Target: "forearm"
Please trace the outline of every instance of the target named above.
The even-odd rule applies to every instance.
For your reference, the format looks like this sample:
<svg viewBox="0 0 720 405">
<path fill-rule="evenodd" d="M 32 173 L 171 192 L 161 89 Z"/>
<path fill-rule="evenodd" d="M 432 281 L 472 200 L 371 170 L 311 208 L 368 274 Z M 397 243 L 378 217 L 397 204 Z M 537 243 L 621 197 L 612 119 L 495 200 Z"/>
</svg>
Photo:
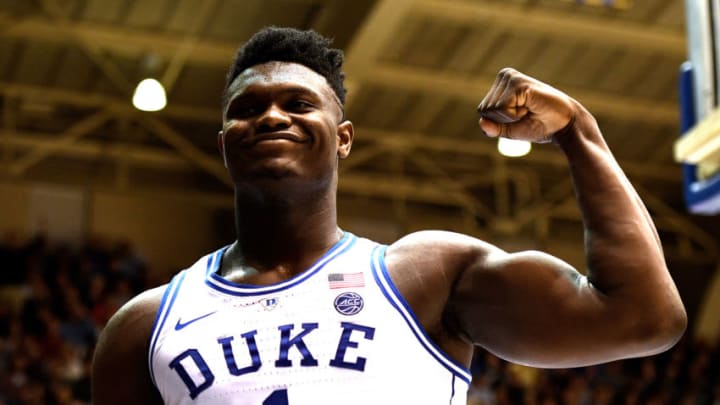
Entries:
<svg viewBox="0 0 720 405">
<path fill-rule="evenodd" d="M 573 124 L 566 131 L 557 135 L 555 140 L 567 157 L 584 223 L 586 255 L 588 267 L 588 278 L 592 285 L 611 300 L 616 298 L 620 305 L 642 305 L 646 309 L 656 305 L 658 311 L 670 310 L 682 313 L 682 306 L 673 282 L 667 270 L 660 242 L 650 216 L 636 192 L 610 152 L 593 117 L 578 104 L 579 111 Z"/>
</svg>

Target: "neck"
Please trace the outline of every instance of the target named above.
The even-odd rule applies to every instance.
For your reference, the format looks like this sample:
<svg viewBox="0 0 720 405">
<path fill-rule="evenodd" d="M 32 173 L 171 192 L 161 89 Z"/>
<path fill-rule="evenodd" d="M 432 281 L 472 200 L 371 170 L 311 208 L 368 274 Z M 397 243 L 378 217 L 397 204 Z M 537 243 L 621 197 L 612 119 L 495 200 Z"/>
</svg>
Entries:
<svg viewBox="0 0 720 405">
<path fill-rule="evenodd" d="M 235 204 L 237 240 L 227 253 L 227 266 L 223 265 L 223 273 L 228 274 L 235 266 L 250 267 L 259 272 L 278 270 L 290 274 L 296 274 L 306 269 L 338 241 L 342 234 L 337 225 L 335 191 L 333 186 L 327 192 L 303 198 L 274 197 L 251 195 L 236 188 Z"/>
</svg>

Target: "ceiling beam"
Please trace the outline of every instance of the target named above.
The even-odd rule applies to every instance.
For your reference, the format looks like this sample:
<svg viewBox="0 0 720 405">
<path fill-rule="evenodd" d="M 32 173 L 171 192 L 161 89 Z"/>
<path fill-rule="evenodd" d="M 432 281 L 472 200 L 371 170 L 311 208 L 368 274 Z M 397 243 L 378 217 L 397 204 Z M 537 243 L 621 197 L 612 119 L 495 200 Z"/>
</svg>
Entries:
<svg viewBox="0 0 720 405">
<path fill-rule="evenodd" d="M 32 40 L 60 44 L 72 43 L 78 40 L 85 44 L 110 52 L 132 57 L 139 57 L 149 54 L 154 54 L 169 60 L 186 46 L 185 38 L 177 35 L 170 35 L 161 33 L 86 22 L 74 22 L 61 27 L 51 23 L 46 18 L 30 17 L 19 21 L 9 15 L 0 13 L 0 26 L 6 26 L 0 33 L 3 37 Z M 216 66 L 225 68 L 229 66 L 236 51 L 240 44 L 205 40 L 198 39 L 185 56 L 186 60 L 194 64 Z"/>
<path fill-rule="evenodd" d="M 0 94 L 7 94 L 13 97 L 35 97 L 45 102 L 49 100 L 56 102 L 61 100 L 71 104 L 79 104 L 86 107 L 100 106 L 104 110 L 96 114 L 102 116 L 110 111 L 115 115 L 129 117 L 144 125 L 163 141 L 174 148 L 189 161 L 227 185 L 231 185 L 225 169 L 221 163 L 210 157 L 182 135 L 153 114 L 137 111 L 126 102 L 116 99 L 103 96 L 91 97 L 84 97 L 80 94 L 61 90 L 53 91 L 38 87 L 26 93 L 16 87 L 10 86 L 0 90 Z M 171 113 L 172 109 L 162 115 L 173 116 L 178 119 L 187 119 L 194 115 L 200 118 L 208 118 L 212 115 L 219 117 L 217 113 L 200 109 L 193 114 L 184 107 L 177 108 Z M 73 128 L 61 136 L 58 145 L 70 143 L 86 133 L 85 128 L 89 125 L 82 121 L 77 125 L 84 130 L 81 132 Z M 53 152 L 53 148 L 46 150 L 28 153 L 28 157 L 14 165 L 11 169 L 13 174 L 20 174 L 28 164 L 24 161 L 28 161 L 36 155 L 43 157 Z M 95 124 L 95 119 L 90 121 Z"/>
<path fill-rule="evenodd" d="M 218 0 L 204 0 L 201 4 L 197 13 L 184 37 L 182 42 L 172 57 L 166 68 L 160 81 L 165 88 L 167 93 L 170 93 L 187 61 L 189 55 L 197 44 L 199 40 L 199 32 L 204 29 L 213 13 L 217 7 Z"/>
<path fill-rule="evenodd" d="M 467 77 L 397 64 L 380 63 L 377 56 L 409 12 L 424 12 L 431 16 L 450 16 L 466 18 L 474 15 L 483 18 L 501 18 L 508 12 L 520 19 L 528 9 L 457 1 L 391 1 L 387 0 L 377 4 L 350 46 L 345 66 L 355 94 L 359 85 L 368 83 L 414 91 L 421 90 L 438 94 L 449 94 L 478 104 L 494 81 L 496 77 Z M 665 123 L 675 125 L 678 119 L 678 108 L 672 103 L 663 104 L 650 103 L 646 100 L 573 88 L 563 88 L 564 91 L 580 101 L 595 113 L 620 119 L 653 123 Z M 589 18 L 587 29 L 594 35 L 596 30 L 611 25 L 611 32 L 617 33 L 618 41 L 625 36 L 631 36 L 630 43 L 648 48 L 644 41 L 655 39 L 681 46 L 681 51 L 685 52 L 683 34 L 655 32 L 648 36 L 646 26 L 631 29 L 622 24 L 612 23 L 606 20 L 598 21 Z M 578 17 L 564 18 L 531 10 L 534 22 L 530 28 L 563 26 L 556 21 L 575 21 L 558 33 L 565 35 L 575 30 Z M 632 39 L 632 32 L 638 32 L 639 38 L 636 44 Z M 622 44 L 628 42 L 624 38 Z"/>
<path fill-rule="evenodd" d="M 427 183 L 433 184 L 436 188 L 451 192 L 456 199 L 461 198 L 460 201 L 466 209 L 466 211 L 476 217 L 481 217 L 487 219 L 492 218 L 495 213 L 488 208 L 483 202 L 479 200 L 458 181 L 454 177 L 453 175 L 445 170 L 435 161 L 426 157 L 420 153 L 412 153 L 411 149 L 398 150 L 398 152 L 405 154 L 406 159 L 410 160 L 427 175 Z"/>
<path fill-rule="evenodd" d="M 227 186 L 232 187 L 232 183 L 229 177 L 226 169 L 219 159 L 210 156 L 185 138 L 183 135 L 172 128 L 166 123 L 155 117 L 147 115 L 136 114 L 137 120 L 153 132 L 153 133 L 167 144 L 171 146 L 182 156 L 190 162 L 207 173 L 213 176 Z"/>
<path fill-rule="evenodd" d="M 359 94 L 359 89 L 364 81 L 366 75 L 370 74 L 376 63 L 380 53 L 405 17 L 410 7 L 414 4 L 414 0 L 378 0 L 351 41 L 345 52 L 345 60 L 343 66 L 347 76 L 346 87 L 350 96 L 345 104 L 346 111 L 350 109 L 355 99 L 352 95 Z"/>
<path fill-rule="evenodd" d="M 77 35 L 72 29 L 73 24 L 64 14 L 57 0 L 41 0 L 43 10 L 52 17 L 52 21 L 46 25 L 53 25 L 58 29 L 77 43 L 90 60 L 92 60 L 100 70 L 104 73 L 107 78 L 121 93 L 128 94 L 132 91 L 132 86 L 125 76 L 113 62 L 104 55 L 100 46 L 84 37 Z"/>
<path fill-rule="evenodd" d="M 416 67 L 403 66 L 398 64 L 379 63 L 362 79 L 367 83 L 415 91 L 421 90 L 430 93 L 451 95 L 467 101 L 473 107 L 479 103 L 495 81 L 495 77 L 484 76 L 464 77 L 457 75 Z M 670 103 L 659 103 L 643 98 L 628 97 L 621 94 L 612 94 L 595 92 L 585 89 L 564 86 L 560 89 L 586 106 L 592 113 L 635 122 L 639 121 L 654 124 L 677 125 L 679 118 L 679 113 L 677 105 Z"/>
<path fill-rule="evenodd" d="M 356 129 L 356 139 L 369 139 L 376 143 L 384 145 L 390 150 L 396 149 L 406 151 L 414 149 L 421 149 L 430 151 L 473 155 L 487 157 L 496 157 L 498 153 L 496 148 L 495 141 L 479 136 L 477 140 L 457 139 L 440 136 L 430 136 L 425 134 L 397 131 L 391 131 L 365 127 Z M 620 165 L 626 173 L 643 178 L 678 183 L 682 181 L 681 171 L 679 167 L 670 167 L 663 165 L 625 161 L 620 161 Z M 525 156 L 521 160 L 558 167 L 567 167 L 567 160 L 558 150 L 550 145 L 538 145 L 531 153 Z"/>
<path fill-rule="evenodd" d="M 4 148 L 19 151 L 30 149 L 41 150 L 52 150 L 57 154 L 72 158 L 87 160 L 106 159 L 125 160 L 131 165 L 140 167 L 155 168 L 171 170 L 195 170 L 194 166 L 174 152 L 152 147 L 140 146 L 123 142 L 101 142 L 90 140 L 83 140 L 72 143 L 57 143 L 57 136 L 25 131 L 14 131 L 0 130 L 0 145 Z"/>
<path fill-rule="evenodd" d="M 687 55 L 684 31 L 655 28 L 642 24 L 626 22 L 619 19 L 611 19 L 558 11 L 546 11 L 536 7 L 530 8 L 503 3 L 474 2 L 454 0 L 399 0 L 379 2 L 369 16 L 366 23 L 356 36 L 356 41 L 347 48 L 348 61 L 355 64 L 355 45 L 369 49 L 356 53 L 372 52 L 374 42 L 366 42 L 392 34 L 396 21 L 405 18 L 408 9 L 417 14 L 449 19 L 473 25 L 485 24 L 489 21 L 502 21 L 504 25 L 542 34 L 576 38 L 580 40 L 647 50 L 683 57 Z M 4 28 L 0 35 L 14 38 L 38 40 L 59 43 L 68 42 L 78 38 L 108 51 L 129 55 L 139 55 L 153 53 L 170 59 L 183 46 L 184 38 L 180 36 L 84 22 L 74 22 L 63 28 L 48 23 L 46 18 L 31 17 L 20 20 L 6 13 L 0 13 L 0 23 Z M 193 63 L 227 67 L 240 43 L 198 40 L 187 56 Z M 381 25 L 372 22 L 381 20 Z"/>
<path fill-rule="evenodd" d="M 655 217 L 659 217 L 668 221 L 669 228 L 673 229 L 675 232 L 688 237 L 688 239 L 696 241 L 704 250 L 704 251 L 717 257 L 720 253 L 718 242 L 713 236 L 699 226 L 687 219 L 687 215 L 683 215 L 664 201 L 645 188 L 639 185 L 635 186 L 643 201 L 654 214 Z"/>
<path fill-rule="evenodd" d="M 71 105 L 79 107 L 94 108 L 108 108 L 116 112 L 124 114 L 135 114 L 140 113 L 131 106 L 131 101 L 107 95 L 95 93 L 90 93 L 39 86 L 25 85 L 7 82 L 0 82 L 0 94 L 10 98 L 28 99 L 42 103 Z M 182 120 L 199 121 L 221 125 L 221 117 L 220 108 L 215 109 L 175 104 L 171 103 L 163 110 L 157 112 L 147 113 L 155 116 L 166 117 Z"/>
<path fill-rule="evenodd" d="M 378 0 L 347 48 L 344 67 L 350 76 L 361 77 L 371 73 L 368 69 L 374 66 L 382 49 L 406 16 L 410 8 L 414 4 L 414 0 Z"/>
<path fill-rule="evenodd" d="M 92 132 L 112 118 L 114 113 L 106 109 L 94 113 L 77 122 L 62 133 L 57 135 L 54 142 L 46 147 L 30 149 L 27 153 L 13 161 L 8 169 L 10 173 L 15 176 L 21 175 L 28 169 L 39 162 L 53 154 L 59 147 L 69 145 L 75 142 L 80 138 Z"/>
<path fill-rule="evenodd" d="M 687 46 L 683 29 L 672 30 L 657 28 L 642 24 L 624 21 L 620 18 L 604 18 L 554 10 L 550 11 L 539 6 L 528 7 L 511 4 L 507 2 L 483 2 L 459 0 L 418 0 L 412 12 L 434 18 L 443 18 L 474 26 L 480 26 L 490 24 L 503 25 L 522 32 L 566 38 L 571 38 L 580 43 L 600 43 L 606 45 L 660 53 L 682 58 L 687 57 Z"/>
<path fill-rule="evenodd" d="M 396 178 L 379 175 L 372 175 L 353 173 L 346 173 L 341 176 L 338 186 L 339 192 L 368 197 L 381 197 L 391 199 L 402 199 L 415 202 L 431 204 L 449 207 L 455 207 L 467 210 L 473 202 L 467 200 L 467 194 L 441 187 L 423 180 L 412 179 L 405 176 Z"/>
</svg>

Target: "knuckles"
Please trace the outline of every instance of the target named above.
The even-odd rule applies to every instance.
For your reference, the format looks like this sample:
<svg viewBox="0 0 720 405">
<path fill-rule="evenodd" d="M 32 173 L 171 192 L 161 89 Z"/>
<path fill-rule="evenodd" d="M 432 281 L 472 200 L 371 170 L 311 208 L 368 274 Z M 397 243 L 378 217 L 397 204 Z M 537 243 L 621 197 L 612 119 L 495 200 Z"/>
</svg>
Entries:
<svg viewBox="0 0 720 405">
<path fill-rule="evenodd" d="M 509 67 L 501 68 L 498 73 L 496 82 L 500 85 L 506 84 L 512 87 L 518 87 L 522 85 L 527 82 L 528 77 L 519 71 L 513 68 Z"/>
<path fill-rule="evenodd" d="M 498 73 L 498 77 L 501 78 L 508 76 L 511 76 L 516 74 L 519 73 L 517 70 L 511 67 L 505 67 L 501 69 L 500 69 Z"/>
</svg>

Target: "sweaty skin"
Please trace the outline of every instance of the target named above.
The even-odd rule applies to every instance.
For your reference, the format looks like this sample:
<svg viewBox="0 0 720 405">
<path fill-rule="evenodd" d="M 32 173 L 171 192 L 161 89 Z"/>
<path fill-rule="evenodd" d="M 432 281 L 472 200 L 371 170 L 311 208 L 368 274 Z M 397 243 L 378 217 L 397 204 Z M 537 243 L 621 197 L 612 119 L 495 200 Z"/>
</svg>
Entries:
<svg viewBox="0 0 720 405">
<path fill-rule="evenodd" d="M 648 212 L 611 154 L 592 115 L 575 100 L 548 85 L 510 69 L 503 69 L 479 106 L 481 128 L 486 134 L 540 142 L 554 141 L 567 158 L 585 228 L 587 277 L 558 258 L 536 251 L 508 253 L 484 241 L 456 233 L 424 230 L 403 237 L 387 249 L 386 264 L 393 280 L 434 342 L 455 360 L 469 366 L 474 345 L 481 346 L 507 360 L 538 367 L 573 367 L 663 352 L 682 336 L 687 320 L 679 295 L 664 263 L 663 251 Z M 272 62 L 248 68 L 231 85 L 231 94 L 223 115 L 223 129 L 218 137 L 219 148 L 235 186 L 237 241 L 225 252 L 221 274 L 234 282 L 261 285 L 276 283 L 300 273 L 322 256 L 341 236 L 336 219 L 337 161 L 348 156 L 353 138 L 352 122 L 343 119 L 342 109 L 324 78 L 306 67 L 292 63 Z M 150 379 L 147 360 L 150 333 L 163 288 L 151 289 L 130 301 L 110 321 L 98 342 L 93 369 L 93 400 L 95 404 L 162 403 Z M 117 390 L 118 379 L 123 381 L 123 390 Z"/>
</svg>

